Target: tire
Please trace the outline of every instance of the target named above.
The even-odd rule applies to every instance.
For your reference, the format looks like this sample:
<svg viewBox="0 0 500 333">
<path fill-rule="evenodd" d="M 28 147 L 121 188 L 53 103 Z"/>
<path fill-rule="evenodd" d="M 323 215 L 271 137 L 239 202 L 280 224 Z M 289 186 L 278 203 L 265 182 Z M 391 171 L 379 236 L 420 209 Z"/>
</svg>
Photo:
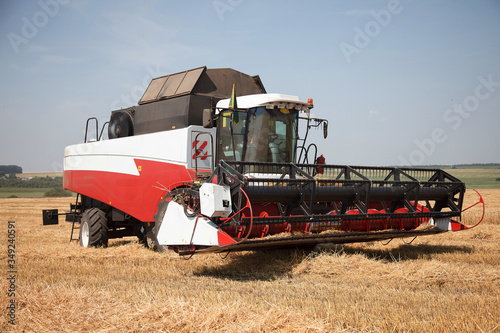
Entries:
<svg viewBox="0 0 500 333">
<path fill-rule="evenodd" d="M 157 251 L 158 249 L 157 240 L 153 230 L 151 231 L 149 231 L 146 236 L 145 243 L 146 247 L 154 251 Z"/>
<path fill-rule="evenodd" d="M 143 224 L 140 229 L 137 230 L 137 236 L 139 240 L 139 243 L 148 248 L 155 251 L 157 250 L 157 246 L 156 237 L 154 233 L 155 228 L 154 224 L 151 228 L 149 227 L 144 227 L 146 226 L 143 222 Z"/>
<path fill-rule="evenodd" d="M 91 208 L 84 211 L 82 215 L 80 227 L 80 245 L 83 247 L 107 247 L 108 243 L 108 232 L 107 221 L 105 213 L 101 210 L 97 208 Z"/>
</svg>

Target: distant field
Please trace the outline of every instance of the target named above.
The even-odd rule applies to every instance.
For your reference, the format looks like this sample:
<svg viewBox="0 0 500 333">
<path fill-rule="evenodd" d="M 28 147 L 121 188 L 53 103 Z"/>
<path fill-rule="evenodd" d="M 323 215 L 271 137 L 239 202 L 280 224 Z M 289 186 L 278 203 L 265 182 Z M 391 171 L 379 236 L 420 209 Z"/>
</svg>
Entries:
<svg viewBox="0 0 500 333">
<path fill-rule="evenodd" d="M 45 193 L 53 188 L 61 187 L 63 183 L 56 181 L 46 181 L 45 179 L 42 183 L 38 182 L 37 186 L 45 186 L 43 187 L 15 187 L 20 185 L 14 184 L 0 184 L 0 198 L 7 198 L 13 196 L 21 198 L 36 198 L 43 197 Z M 22 173 L 16 174 L 16 177 L 21 178 L 33 178 L 38 177 L 42 178 L 49 177 L 62 177 L 63 173 L 61 172 L 30 172 L 26 173 Z M 29 186 L 28 182 L 35 182 L 35 180 L 26 180 L 27 184 L 20 182 L 24 185 Z"/>
<path fill-rule="evenodd" d="M 500 164 L 496 164 L 490 163 L 492 164 L 474 164 L 460 165 L 456 165 L 455 168 L 460 169 L 500 169 Z M 446 166 L 442 168 L 447 168 Z"/>
<path fill-rule="evenodd" d="M 467 188 L 486 189 L 500 189 L 500 181 L 495 180 L 500 178 L 500 168 L 458 168 L 456 169 L 445 169 L 445 171 L 451 174 L 456 177 L 462 181 L 466 184 Z"/>
<path fill-rule="evenodd" d="M 22 172 L 24 173 L 19 173 L 15 175 L 20 178 L 37 177 L 48 177 L 46 176 L 53 177 L 61 177 L 63 176 L 63 172 Z"/>
<path fill-rule="evenodd" d="M 39 198 L 44 196 L 44 194 L 51 188 L 26 188 L 6 187 L 0 187 L 0 198 L 7 198 L 14 195 L 20 198 Z"/>
</svg>

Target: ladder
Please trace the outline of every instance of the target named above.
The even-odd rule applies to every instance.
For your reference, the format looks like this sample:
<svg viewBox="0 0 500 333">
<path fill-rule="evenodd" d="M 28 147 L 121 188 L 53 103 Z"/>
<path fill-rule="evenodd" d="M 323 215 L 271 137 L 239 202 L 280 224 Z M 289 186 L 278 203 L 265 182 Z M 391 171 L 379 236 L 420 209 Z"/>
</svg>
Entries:
<svg viewBox="0 0 500 333">
<path fill-rule="evenodd" d="M 74 240 L 80 241 L 80 233 L 79 233 L 81 217 L 82 213 L 83 205 L 81 202 L 81 199 L 80 194 L 77 194 L 76 200 L 75 204 L 70 204 L 70 211 L 66 216 L 66 221 L 71 222 L 72 226 L 70 238 L 70 242 Z M 74 231 L 77 230 L 77 236 L 74 237 Z"/>
</svg>

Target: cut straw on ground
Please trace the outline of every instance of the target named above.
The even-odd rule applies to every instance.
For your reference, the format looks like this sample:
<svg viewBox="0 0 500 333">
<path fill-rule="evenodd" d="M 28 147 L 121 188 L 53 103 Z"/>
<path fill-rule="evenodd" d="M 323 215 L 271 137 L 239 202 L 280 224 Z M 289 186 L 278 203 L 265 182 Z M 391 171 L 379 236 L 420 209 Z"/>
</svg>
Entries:
<svg viewBox="0 0 500 333">
<path fill-rule="evenodd" d="M 378 332 L 500 332 L 500 190 L 482 190 L 487 206 L 487 214 L 483 223 L 472 230 L 421 237 L 408 244 L 412 239 L 395 239 L 386 246 L 379 242 L 344 245 L 321 245 L 312 250 L 284 250 L 231 253 L 225 260 L 217 255 L 194 256 L 191 260 L 184 260 L 174 253 L 159 254 L 144 248 L 133 238 L 111 240 L 109 248 L 80 248 L 76 242 L 69 243 L 70 224 L 61 220 L 60 225 L 42 226 L 41 209 L 48 208 L 67 210 L 74 198 L 55 199 L 0 199 L 0 243 L 4 250 L 0 251 L 0 261 L 7 267 L 7 220 L 16 220 L 16 326 L 9 324 L 5 314 L 0 317 L 0 331 L 25 332 Z M 0 281 L 0 302 L 5 310 L 9 300 L 7 279 L 3 277 Z M 472 223 L 480 213 L 476 208 L 463 215 L 463 222 Z"/>
</svg>

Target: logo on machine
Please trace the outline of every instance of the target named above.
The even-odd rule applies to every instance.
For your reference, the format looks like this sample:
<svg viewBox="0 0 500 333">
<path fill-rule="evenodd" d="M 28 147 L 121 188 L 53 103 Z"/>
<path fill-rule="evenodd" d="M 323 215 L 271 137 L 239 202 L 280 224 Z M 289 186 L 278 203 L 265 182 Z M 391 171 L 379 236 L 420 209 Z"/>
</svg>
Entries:
<svg viewBox="0 0 500 333">
<path fill-rule="evenodd" d="M 206 140 L 199 144 L 201 142 L 198 140 L 192 142 L 192 149 L 196 151 L 193 154 L 192 159 L 195 159 L 201 155 L 202 155 L 201 160 L 206 160 L 208 157 L 208 151 L 205 150 L 205 149 L 208 145 L 208 141 Z"/>
</svg>

